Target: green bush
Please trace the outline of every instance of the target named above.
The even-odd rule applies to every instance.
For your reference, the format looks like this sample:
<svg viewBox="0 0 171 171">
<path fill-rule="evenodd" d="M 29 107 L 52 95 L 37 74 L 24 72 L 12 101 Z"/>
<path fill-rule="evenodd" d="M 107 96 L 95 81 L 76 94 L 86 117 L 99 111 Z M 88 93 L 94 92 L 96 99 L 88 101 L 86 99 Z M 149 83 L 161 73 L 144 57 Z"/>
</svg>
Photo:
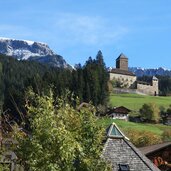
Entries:
<svg viewBox="0 0 171 171">
<path fill-rule="evenodd" d="M 165 141 L 170 141 L 171 139 L 171 131 L 168 127 L 168 129 L 164 129 L 163 133 L 162 134 L 162 140 Z"/>
<path fill-rule="evenodd" d="M 130 129 L 126 131 L 127 136 L 131 139 L 130 140 L 135 146 L 140 147 L 147 146 L 149 145 L 158 144 L 162 142 L 162 138 L 158 135 L 156 135 L 153 133 L 149 131 L 139 131 L 131 129 Z"/>
</svg>

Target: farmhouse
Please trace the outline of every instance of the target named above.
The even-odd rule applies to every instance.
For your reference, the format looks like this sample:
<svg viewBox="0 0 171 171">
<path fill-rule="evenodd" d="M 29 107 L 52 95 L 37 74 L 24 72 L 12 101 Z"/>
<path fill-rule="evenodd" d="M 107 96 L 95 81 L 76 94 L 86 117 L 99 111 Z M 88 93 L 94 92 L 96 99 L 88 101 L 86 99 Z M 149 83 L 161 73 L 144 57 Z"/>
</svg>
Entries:
<svg viewBox="0 0 171 171">
<path fill-rule="evenodd" d="M 135 93 L 140 93 L 150 95 L 158 95 L 158 79 L 155 77 L 153 77 L 150 84 L 145 82 L 141 82 L 137 81 L 137 79 L 136 75 L 128 70 L 128 58 L 122 53 L 116 60 L 116 68 L 112 69 L 111 70 L 109 74 L 110 74 L 110 80 L 113 81 L 117 81 L 120 85 L 120 87 L 129 89 L 134 90 Z"/>
<path fill-rule="evenodd" d="M 119 106 L 121 107 L 114 107 L 114 108 L 109 110 L 106 115 L 107 115 L 112 118 L 115 119 L 121 119 L 127 121 L 128 121 L 128 116 L 130 111 L 131 113 L 131 110 L 123 106 Z"/>
<path fill-rule="evenodd" d="M 144 155 L 132 144 L 129 140 L 119 129 L 116 125 L 115 123 L 111 124 L 107 131 L 107 139 L 104 146 L 102 155 L 106 161 L 108 161 L 112 166 L 112 170 L 115 171 L 130 171 L 128 170 L 135 171 L 143 171 L 141 170 L 148 171 L 159 171 L 159 169 Z"/>
</svg>

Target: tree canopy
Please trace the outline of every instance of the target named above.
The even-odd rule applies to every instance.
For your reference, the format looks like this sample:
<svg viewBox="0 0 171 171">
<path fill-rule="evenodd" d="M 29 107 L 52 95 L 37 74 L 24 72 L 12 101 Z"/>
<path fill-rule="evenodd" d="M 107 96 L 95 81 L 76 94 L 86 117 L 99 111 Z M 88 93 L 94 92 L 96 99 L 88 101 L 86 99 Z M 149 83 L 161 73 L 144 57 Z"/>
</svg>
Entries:
<svg viewBox="0 0 171 171">
<path fill-rule="evenodd" d="M 141 116 L 145 121 L 150 122 L 158 123 L 160 119 L 160 111 L 158 107 L 153 103 L 146 104 L 146 102 L 140 109 L 139 111 L 141 115 Z"/>
<path fill-rule="evenodd" d="M 81 102 L 92 102 L 96 107 L 100 104 L 101 105 L 106 105 L 108 98 L 108 88 L 107 84 L 108 80 L 108 74 L 103 60 L 103 56 L 101 51 L 99 51 L 95 59 L 89 58 L 83 67 L 79 63 L 76 68 L 72 70 L 68 69 L 63 69 L 51 67 L 47 65 L 42 64 L 31 61 L 18 61 L 15 59 L 0 54 L 0 107 L 3 106 L 3 111 L 10 110 L 11 115 L 16 121 L 21 122 L 22 118 L 19 113 L 22 112 L 24 117 L 26 112 L 25 109 L 25 93 L 28 87 L 32 87 L 33 91 L 39 95 L 43 94 L 46 95 L 50 87 L 52 89 L 54 97 L 60 96 L 66 94 L 66 90 L 69 90 L 74 93 L 75 97 L 79 97 Z"/>
<path fill-rule="evenodd" d="M 67 102 L 68 96 L 67 94 L 65 97 L 54 100 L 52 92 L 50 92 L 48 96 L 46 95 L 41 96 L 37 94 L 36 95 L 33 91 L 29 91 L 26 106 L 28 111 L 27 114 L 28 115 L 31 129 L 30 135 L 24 138 L 18 134 L 19 146 L 17 152 L 18 156 L 25 167 L 25 168 L 37 171 L 41 170 L 52 171 L 73 171 L 71 170 L 80 171 L 93 171 L 97 170 L 100 171 L 111 170 L 106 164 L 101 157 L 102 145 L 102 141 L 104 137 L 104 131 L 100 125 L 99 127 L 96 123 L 97 118 L 94 115 L 94 109 L 91 105 L 87 108 L 82 107 L 78 109 L 78 105 L 75 109 Z"/>
</svg>

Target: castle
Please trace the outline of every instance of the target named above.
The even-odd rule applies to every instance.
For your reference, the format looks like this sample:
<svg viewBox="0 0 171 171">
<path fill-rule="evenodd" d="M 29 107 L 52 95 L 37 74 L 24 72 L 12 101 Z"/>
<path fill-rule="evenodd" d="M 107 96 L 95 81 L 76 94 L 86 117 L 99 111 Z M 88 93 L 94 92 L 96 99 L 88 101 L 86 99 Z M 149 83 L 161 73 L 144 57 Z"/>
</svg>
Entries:
<svg viewBox="0 0 171 171">
<path fill-rule="evenodd" d="M 143 94 L 150 95 L 154 95 L 154 96 L 158 95 L 159 92 L 158 87 L 158 79 L 154 76 L 153 76 L 150 84 L 146 82 L 143 82 L 137 81 L 137 79 L 136 75 L 128 70 L 128 59 L 124 54 L 120 54 L 118 58 L 116 60 L 116 68 L 112 69 L 110 72 L 110 79 L 111 81 L 114 80 L 118 82 L 119 82 L 121 87 L 134 90 L 138 93 L 138 92 Z"/>
</svg>

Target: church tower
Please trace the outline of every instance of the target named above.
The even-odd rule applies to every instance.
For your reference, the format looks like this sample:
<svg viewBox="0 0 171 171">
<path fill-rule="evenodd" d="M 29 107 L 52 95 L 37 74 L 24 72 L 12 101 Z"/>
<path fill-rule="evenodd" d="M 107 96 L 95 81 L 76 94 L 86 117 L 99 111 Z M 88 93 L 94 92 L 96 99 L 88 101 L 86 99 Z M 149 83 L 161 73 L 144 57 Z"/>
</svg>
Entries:
<svg viewBox="0 0 171 171">
<path fill-rule="evenodd" d="M 128 59 L 122 52 L 120 55 L 116 60 L 116 68 L 122 70 L 128 71 Z"/>
</svg>

